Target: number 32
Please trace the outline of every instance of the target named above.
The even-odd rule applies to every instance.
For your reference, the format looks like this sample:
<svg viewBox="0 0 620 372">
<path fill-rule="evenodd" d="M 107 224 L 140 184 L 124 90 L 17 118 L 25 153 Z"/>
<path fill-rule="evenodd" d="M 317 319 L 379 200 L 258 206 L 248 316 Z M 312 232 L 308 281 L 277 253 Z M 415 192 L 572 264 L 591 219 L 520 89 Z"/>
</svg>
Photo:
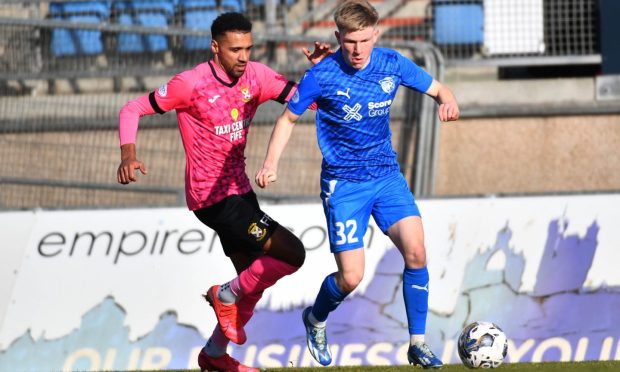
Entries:
<svg viewBox="0 0 620 372">
<path fill-rule="evenodd" d="M 354 236 L 357 229 L 357 225 L 355 220 L 347 220 L 345 223 L 341 222 L 337 222 L 335 223 L 337 239 L 335 243 L 337 245 L 342 245 L 346 243 L 354 243 L 358 242 L 358 238 Z"/>
</svg>

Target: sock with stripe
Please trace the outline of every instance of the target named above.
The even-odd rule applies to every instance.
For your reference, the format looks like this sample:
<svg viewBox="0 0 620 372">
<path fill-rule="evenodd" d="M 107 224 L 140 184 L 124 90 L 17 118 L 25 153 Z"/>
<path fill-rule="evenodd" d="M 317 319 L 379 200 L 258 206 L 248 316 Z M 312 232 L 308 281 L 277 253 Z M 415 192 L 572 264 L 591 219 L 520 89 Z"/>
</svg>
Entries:
<svg viewBox="0 0 620 372">
<path fill-rule="evenodd" d="M 426 267 L 418 269 L 405 268 L 403 274 L 403 293 L 409 330 L 410 335 L 424 335 L 425 331 L 428 308 L 429 284 L 429 275 Z"/>
<path fill-rule="evenodd" d="M 312 308 L 310 320 L 315 320 L 319 322 L 325 322 L 330 312 L 336 309 L 342 301 L 346 298 L 346 294 L 343 294 L 337 285 L 335 278 L 335 273 L 332 273 L 325 278 L 322 284 L 314 304 Z M 314 324 L 318 326 L 320 324 Z"/>
</svg>

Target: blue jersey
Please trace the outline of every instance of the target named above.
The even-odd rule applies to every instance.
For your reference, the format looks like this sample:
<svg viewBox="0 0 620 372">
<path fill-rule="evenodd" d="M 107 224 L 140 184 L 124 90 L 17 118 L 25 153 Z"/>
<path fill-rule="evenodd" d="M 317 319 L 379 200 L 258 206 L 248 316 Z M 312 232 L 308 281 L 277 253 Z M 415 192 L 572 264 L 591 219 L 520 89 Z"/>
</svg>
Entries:
<svg viewBox="0 0 620 372">
<path fill-rule="evenodd" d="M 392 49 L 376 48 L 372 51 L 369 64 L 365 68 L 358 70 L 351 67 L 344 61 L 341 50 L 339 50 L 308 70 L 299 84 L 297 92 L 288 104 L 289 111 L 300 116 L 312 102 L 316 102 L 318 106 L 316 117 L 318 144 L 323 155 L 322 170 L 322 177 L 355 181 L 365 181 L 400 171 L 395 152 L 392 147 L 389 123 L 389 114 L 398 86 L 403 85 L 423 93 L 427 91 L 432 82 L 432 77 L 413 62 Z"/>
</svg>

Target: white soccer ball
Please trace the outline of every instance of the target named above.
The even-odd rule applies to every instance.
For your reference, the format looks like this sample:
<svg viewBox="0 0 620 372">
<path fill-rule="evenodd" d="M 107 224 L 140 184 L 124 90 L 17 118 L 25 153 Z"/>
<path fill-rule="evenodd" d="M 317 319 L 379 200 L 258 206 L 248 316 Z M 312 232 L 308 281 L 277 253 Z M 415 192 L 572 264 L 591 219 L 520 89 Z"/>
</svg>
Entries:
<svg viewBox="0 0 620 372">
<path fill-rule="evenodd" d="M 507 353 L 508 344 L 506 335 L 498 326 L 490 322 L 479 321 L 470 324 L 463 329 L 458 340 L 458 353 L 463 364 L 470 368 L 496 368 L 501 365 Z"/>
</svg>

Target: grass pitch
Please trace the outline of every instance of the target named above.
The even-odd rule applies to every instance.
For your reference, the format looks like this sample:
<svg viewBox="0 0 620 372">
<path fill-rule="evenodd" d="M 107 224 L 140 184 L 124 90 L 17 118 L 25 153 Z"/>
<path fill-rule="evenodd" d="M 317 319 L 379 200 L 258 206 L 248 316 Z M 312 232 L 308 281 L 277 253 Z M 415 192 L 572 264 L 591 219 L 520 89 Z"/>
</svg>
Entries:
<svg viewBox="0 0 620 372">
<path fill-rule="evenodd" d="M 572 362 L 522 363 L 504 364 L 497 368 L 498 372 L 506 371 L 543 372 L 574 372 L 578 371 L 589 372 L 620 372 L 620 361 L 601 361 L 599 362 Z M 404 366 L 357 366 L 353 367 L 305 368 L 289 368 L 267 369 L 266 372 L 352 372 L 357 371 L 380 372 L 410 372 L 413 370 L 420 371 L 424 370 L 420 367 Z M 439 371 L 453 372 L 460 371 L 465 371 L 472 372 L 473 370 L 458 364 L 446 365 Z"/>
<path fill-rule="evenodd" d="M 501 365 L 497 370 L 500 372 L 504 371 L 547 372 L 620 372 L 620 361 L 589 361 L 587 362 L 556 362 L 534 363 L 509 363 Z M 350 367 L 332 367 L 300 368 L 288 368 L 264 369 L 261 371 L 270 372 L 355 372 L 359 371 L 378 372 L 401 372 L 422 371 L 420 367 L 404 366 L 354 366 Z M 463 371 L 474 371 L 462 365 L 453 364 L 444 366 L 440 371 L 450 372 Z M 196 372 L 189 370 L 177 370 L 172 372 Z"/>
</svg>

